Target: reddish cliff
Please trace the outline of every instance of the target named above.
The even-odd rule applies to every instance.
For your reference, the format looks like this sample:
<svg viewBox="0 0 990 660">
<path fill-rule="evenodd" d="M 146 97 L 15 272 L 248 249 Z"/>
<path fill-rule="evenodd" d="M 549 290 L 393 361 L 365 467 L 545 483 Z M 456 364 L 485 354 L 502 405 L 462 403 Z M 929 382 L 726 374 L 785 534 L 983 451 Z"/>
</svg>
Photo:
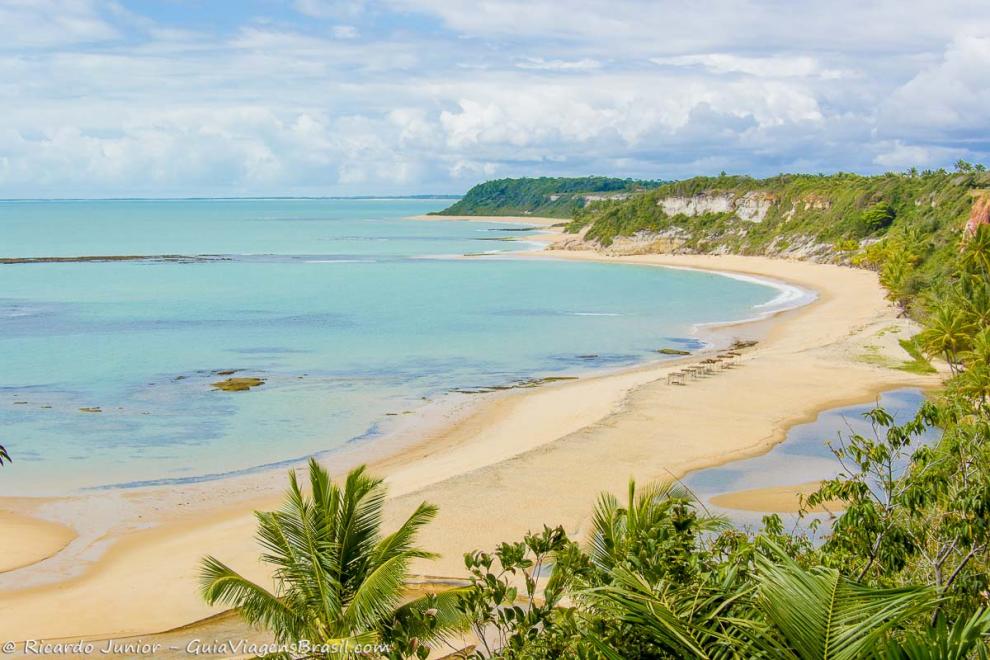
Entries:
<svg viewBox="0 0 990 660">
<path fill-rule="evenodd" d="M 974 199 L 970 215 L 965 226 L 964 235 L 968 237 L 973 235 L 981 225 L 990 224 L 990 193 L 982 192 L 973 192 Z"/>
</svg>

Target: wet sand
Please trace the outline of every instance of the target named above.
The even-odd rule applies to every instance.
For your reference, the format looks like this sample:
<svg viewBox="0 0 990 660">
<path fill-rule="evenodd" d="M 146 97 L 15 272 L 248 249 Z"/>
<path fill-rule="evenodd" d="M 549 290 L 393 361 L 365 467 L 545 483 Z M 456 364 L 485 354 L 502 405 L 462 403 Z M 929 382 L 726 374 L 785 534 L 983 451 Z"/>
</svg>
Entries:
<svg viewBox="0 0 990 660">
<path fill-rule="evenodd" d="M 903 338 L 915 329 L 886 302 L 874 273 L 842 267 L 753 257 L 649 255 L 611 258 L 596 253 L 549 250 L 525 258 L 563 258 L 731 271 L 794 283 L 818 292 L 816 302 L 759 323 L 723 328 L 723 337 L 761 335 L 760 344 L 745 351 L 735 367 L 680 385 L 667 385 L 667 373 L 700 358 L 664 362 L 527 389 L 477 396 L 477 404 L 408 432 L 405 441 L 334 457 L 329 469 L 337 475 L 356 463 L 368 462 L 374 472 L 385 476 L 391 489 L 387 525 L 408 514 L 423 499 L 439 504 L 441 514 L 421 535 L 422 546 L 441 553 L 441 559 L 414 567 L 422 575 L 461 576 L 463 552 L 522 537 L 527 530 L 560 523 L 576 539 L 585 536 L 594 499 L 601 490 L 622 491 L 630 477 L 641 481 L 675 478 L 691 470 L 761 453 L 783 439 L 790 425 L 811 420 L 824 409 L 871 400 L 880 391 L 907 386 L 930 387 L 938 377 L 916 375 L 862 360 L 869 344 L 893 364 L 908 360 L 889 329 L 896 326 Z M 77 520 L 97 504 L 103 531 L 44 562 L 0 576 L 0 628 L 4 639 L 123 636 L 169 630 L 217 613 L 198 598 L 196 575 L 200 557 L 212 553 L 255 580 L 268 578 L 254 541 L 252 509 L 276 507 L 286 483 L 283 469 L 206 483 L 87 495 L 57 505 L 65 520 Z"/>
</svg>

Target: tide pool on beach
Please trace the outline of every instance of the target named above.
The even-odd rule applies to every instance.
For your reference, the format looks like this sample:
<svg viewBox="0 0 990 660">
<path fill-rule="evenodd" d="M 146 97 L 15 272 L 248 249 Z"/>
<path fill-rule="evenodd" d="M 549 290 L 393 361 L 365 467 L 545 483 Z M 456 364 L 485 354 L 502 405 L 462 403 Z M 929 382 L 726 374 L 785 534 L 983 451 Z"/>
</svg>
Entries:
<svg viewBox="0 0 990 660">
<path fill-rule="evenodd" d="M 444 200 L 275 200 L 0 202 L 0 258 L 166 255 L 210 255 L 208 259 L 0 264 L 0 434 L 16 463 L 4 471 L 0 495 L 57 494 L 85 488 L 195 480 L 290 461 L 361 439 L 372 442 L 393 421 L 453 391 L 502 386 L 530 378 L 567 375 L 661 358 L 656 351 L 665 346 L 699 348 L 698 324 L 751 318 L 788 295 L 767 284 L 701 272 L 637 266 L 461 255 L 526 250 L 525 233 L 494 223 L 424 222 L 404 219 L 445 206 Z M 221 392 L 212 385 L 231 376 L 264 380 L 249 391 Z"/>
<path fill-rule="evenodd" d="M 865 414 L 879 405 L 892 415 L 896 424 L 904 424 L 915 416 L 926 399 L 920 389 L 908 388 L 884 392 L 872 403 L 837 407 L 822 411 L 814 421 L 794 426 L 788 430 L 786 438 L 765 454 L 693 472 L 681 481 L 711 512 L 727 516 L 736 525 L 758 527 L 764 512 L 753 511 L 719 506 L 711 500 L 720 496 L 729 501 L 735 494 L 753 489 L 785 489 L 836 477 L 845 470 L 828 445 L 840 449 L 853 433 L 874 439 L 875 430 Z M 932 428 L 914 440 L 908 454 L 919 447 L 934 443 L 940 435 L 940 430 Z M 796 514 L 780 514 L 787 519 L 796 519 Z M 788 503 L 797 504 L 796 496 Z M 812 519 L 821 515 L 812 514 Z"/>
</svg>

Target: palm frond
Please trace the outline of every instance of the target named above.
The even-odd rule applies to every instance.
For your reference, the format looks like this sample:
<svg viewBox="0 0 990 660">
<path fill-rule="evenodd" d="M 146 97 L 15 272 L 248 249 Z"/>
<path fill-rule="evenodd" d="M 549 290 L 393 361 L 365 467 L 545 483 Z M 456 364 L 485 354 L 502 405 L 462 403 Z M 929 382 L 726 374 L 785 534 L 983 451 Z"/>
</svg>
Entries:
<svg viewBox="0 0 990 660">
<path fill-rule="evenodd" d="M 346 617 L 353 627 L 371 627 L 378 624 L 391 613 L 401 597 L 408 571 L 409 559 L 403 555 L 397 555 L 376 566 L 373 571 L 364 577 L 347 606 Z"/>
<path fill-rule="evenodd" d="M 289 472 L 289 487 L 278 511 L 257 513 L 257 538 L 263 550 L 261 559 L 274 569 L 275 594 L 245 579 L 213 557 L 204 558 L 202 567 L 203 597 L 211 604 L 224 604 L 236 607 L 249 622 L 270 628 L 279 640 L 377 639 L 399 603 L 411 560 L 436 556 L 413 546 L 416 533 L 436 515 L 436 508 L 423 502 L 397 531 L 382 538 L 381 527 L 386 490 L 381 480 L 367 475 L 363 467 L 350 471 L 341 488 L 317 462 L 309 461 L 309 491 L 305 492 L 295 471 Z"/>
<path fill-rule="evenodd" d="M 296 612 L 274 595 L 259 585 L 245 578 L 212 556 L 204 558 L 200 573 L 201 594 L 205 601 L 211 605 L 220 604 L 235 608 L 251 625 L 260 625 L 274 631 L 300 632 L 305 626 Z"/>
<path fill-rule="evenodd" d="M 433 624 L 430 630 L 414 631 L 419 638 L 429 642 L 444 640 L 450 636 L 468 630 L 471 624 L 471 618 L 458 607 L 462 597 L 470 591 L 470 587 L 459 587 L 442 591 L 437 593 L 411 600 L 395 610 L 395 618 L 399 620 L 409 620 L 416 614 L 420 615 L 429 611 Z"/>
<path fill-rule="evenodd" d="M 904 640 L 887 645 L 880 657 L 890 660 L 965 660 L 969 658 L 976 658 L 983 660 L 990 658 L 990 608 L 982 608 L 968 618 L 956 621 L 950 628 L 942 617 L 934 627 L 908 635 Z"/>
<path fill-rule="evenodd" d="M 798 658 L 842 660 L 862 657 L 873 650 L 889 631 L 933 603 L 933 594 L 929 589 L 914 587 L 879 589 L 861 585 L 843 576 L 835 569 L 820 567 L 805 571 L 781 551 L 774 561 L 764 556 L 757 557 L 759 589 L 758 607 L 780 633 Z"/>
<path fill-rule="evenodd" d="M 725 615 L 735 601 L 748 595 L 743 591 L 727 596 L 700 586 L 692 588 L 680 588 L 669 584 L 654 588 L 643 577 L 618 568 L 613 574 L 613 584 L 585 591 L 585 595 L 609 607 L 623 621 L 636 627 L 638 631 L 667 652 L 682 657 L 712 658 L 730 656 L 738 653 L 745 647 L 750 636 L 747 632 L 748 622 L 732 620 Z M 602 649 L 602 643 L 595 643 L 596 648 Z M 616 654 L 623 649 L 613 649 Z M 588 639 L 595 637 L 589 633 Z"/>
<path fill-rule="evenodd" d="M 350 472 L 347 476 L 340 501 L 336 526 L 336 539 L 341 582 L 347 593 L 351 593 L 358 587 L 355 578 L 371 569 L 370 565 L 371 553 L 378 540 L 383 518 L 383 512 L 386 493 L 382 480 L 368 476 L 363 466 Z"/>
<path fill-rule="evenodd" d="M 615 496 L 607 492 L 603 492 L 599 497 L 593 512 L 592 531 L 590 542 L 590 555 L 592 562 L 601 567 L 611 566 L 616 549 L 619 544 L 624 532 L 624 512 Z"/>
<path fill-rule="evenodd" d="M 423 502 L 417 508 L 397 530 L 379 541 L 372 553 L 372 563 L 376 565 L 400 554 L 404 554 L 410 557 L 423 558 L 427 559 L 436 557 L 437 555 L 413 547 L 412 543 L 419 530 L 434 519 L 438 511 L 437 506 Z"/>
</svg>

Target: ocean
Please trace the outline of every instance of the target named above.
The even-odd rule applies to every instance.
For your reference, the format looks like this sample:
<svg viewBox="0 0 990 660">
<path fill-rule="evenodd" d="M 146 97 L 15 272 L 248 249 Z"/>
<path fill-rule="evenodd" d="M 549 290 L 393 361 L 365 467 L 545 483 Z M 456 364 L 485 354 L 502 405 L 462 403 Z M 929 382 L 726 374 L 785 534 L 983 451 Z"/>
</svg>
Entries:
<svg viewBox="0 0 990 660">
<path fill-rule="evenodd" d="M 701 272 L 638 266 L 513 258 L 513 252 L 534 248 L 518 225 L 412 220 L 406 218 L 445 207 L 450 200 L 238 199 L 234 200 L 0 201 L 0 258 L 165 255 L 199 258 L 0 264 L 0 438 L 15 462 L 0 469 L 0 495 L 60 494 L 85 489 L 200 480 L 292 460 L 357 442 L 376 442 L 394 421 L 457 394 L 539 377 L 572 375 L 659 359 L 661 346 L 699 348 L 698 324 L 752 318 L 789 295 L 764 283 Z M 211 385 L 228 377 L 259 377 L 265 384 L 244 392 L 219 391 Z"/>
</svg>

